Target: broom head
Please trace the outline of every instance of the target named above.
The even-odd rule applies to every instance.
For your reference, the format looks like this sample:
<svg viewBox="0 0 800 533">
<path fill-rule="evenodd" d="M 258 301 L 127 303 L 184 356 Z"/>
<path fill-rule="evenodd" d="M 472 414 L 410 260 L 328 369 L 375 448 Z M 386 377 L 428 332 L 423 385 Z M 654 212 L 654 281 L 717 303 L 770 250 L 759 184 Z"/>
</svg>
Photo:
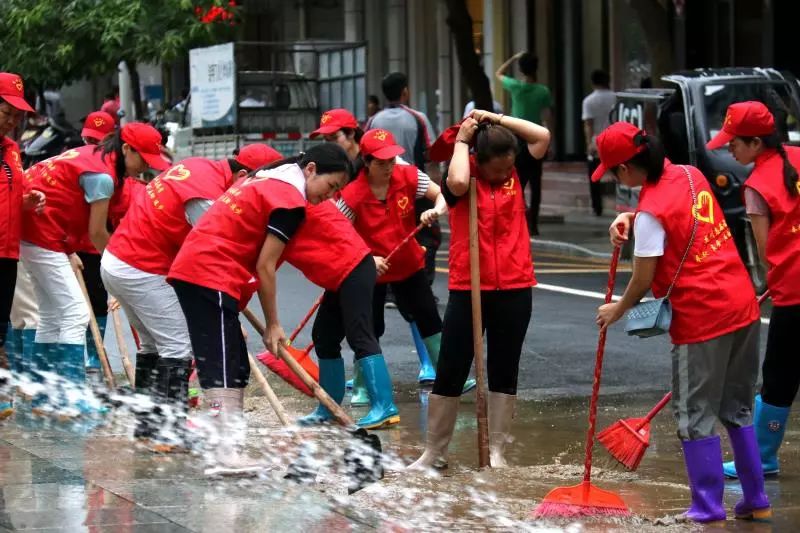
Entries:
<svg viewBox="0 0 800 533">
<path fill-rule="evenodd" d="M 630 512 L 621 497 L 612 492 L 601 489 L 593 485 L 588 480 L 577 485 L 553 489 L 530 515 L 533 519 L 546 518 L 572 518 L 586 516 L 630 516 Z"/>
<path fill-rule="evenodd" d="M 258 354 L 257 359 L 285 381 L 304 394 L 313 398 L 313 392 L 303 382 L 288 366 L 284 361 L 268 351 Z M 315 381 L 319 382 L 319 370 L 316 364 L 306 351 L 300 350 L 290 345 L 285 347 L 287 351 L 311 376 Z"/>
<path fill-rule="evenodd" d="M 620 420 L 598 434 L 597 439 L 620 464 L 632 471 L 637 469 L 649 445 L 650 439 L 650 422 L 645 418 L 633 418 L 624 420 Z"/>
</svg>

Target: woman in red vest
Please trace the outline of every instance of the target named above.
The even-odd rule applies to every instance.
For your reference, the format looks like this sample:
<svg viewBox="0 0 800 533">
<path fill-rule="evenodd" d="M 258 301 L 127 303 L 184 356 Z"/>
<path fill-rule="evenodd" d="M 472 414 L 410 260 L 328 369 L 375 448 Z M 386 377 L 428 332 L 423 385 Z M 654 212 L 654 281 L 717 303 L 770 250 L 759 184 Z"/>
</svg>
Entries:
<svg viewBox="0 0 800 533">
<path fill-rule="evenodd" d="M 86 342 L 85 333 L 89 318 L 87 306 L 68 256 L 77 251 L 87 232 L 95 249 L 102 252 L 108 242 L 109 234 L 107 229 L 109 206 L 116 190 L 125 176 L 135 176 L 151 167 L 163 170 L 167 165 L 160 152 L 160 133 L 145 123 L 130 123 L 95 147 L 90 145 L 69 150 L 42 163 L 34 178 L 34 185 L 48 196 L 47 208 L 40 214 L 26 213 L 23 218 L 21 257 L 32 278 L 39 305 L 40 321 L 35 340 L 33 371 L 54 371 L 78 386 L 85 381 L 84 351 Z M 92 411 L 84 399 L 69 405 L 61 396 L 55 405 L 46 405 L 45 396 L 34 399 L 37 411 L 58 411 L 61 415 Z"/>
<path fill-rule="evenodd" d="M 102 337 L 104 337 L 107 323 L 108 307 L 108 294 L 100 277 L 100 255 L 94 247 L 87 232 L 78 247 L 76 253 L 77 259 L 73 258 L 83 273 L 93 311 Z M 97 145 L 115 130 L 116 124 L 114 118 L 106 112 L 100 111 L 91 112 L 86 118 L 81 133 L 85 145 Z M 109 207 L 109 219 L 112 227 L 116 226 L 116 216 L 118 212 L 122 216 L 127 206 L 123 197 L 123 191 L 133 179 L 123 178 L 121 186 L 116 188 Z M 97 375 L 100 371 L 101 365 L 91 331 L 88 327 L 86 333 L 86 346 L 87 356 L 86 369 L 88 373 Z"/>
<path fill-rule="evenodd" d="M 735 507 L 736 518 L 764 518 L 770 515 L 770 505 L 764 490 L 762 469 L 752 424 L 753 391 L 758 372 L 759 311 L 752 286 L 722 212 L 705 177 L 694 167 L 673 164 L 665 158 L 660 141 L 629 123 L 617 122 L 597 137 L 600 164 L 591 177 L 596 182 L 609 170 L 623 185 L 642 188 L 637 213 L 620 214 L 611 227 L 612 242 L 618 245 L 626 238 L 632 224 L 635 238 L 633 274 L 621 301 L 599 307 L 597 322 L 602 329 L 617 321 L 651 290 L 656 298 L 668 297 L 673 310 L 669 331 L 673 345 L 673 406 L 691 490 L 692 503 L 684 518 L 696 522 L 725 521 L 726 513 L 723 503 L 724 480 L 720 439 L 714 429 L 718 419 L 728 430 L 741 480 L 743 498 Z"/>
<path fill-rule="evenodd" d="M 0 187 L 0 241 L 0 369 L 5 363 L 7 333 L 12 340 L 7 351 L 8 361 L 12 370 L 19 372 L 22 367 L 22 334 L 20 330 L 13 330 L 10 324 L 10 316 L 17 277 L 17 266 L 20 249 L 21 219 L 23 209 L 43 208 L 45 196 L 39 191 L 26 188 L 23 179 L 23 172 L 18 145 L 8 136 L 18 126 L 25 112 L 34 112 L 24 98 L 24 89 L 22 79 L 16 74 L 1 72 L 0 77 L 0 168 L 0 179 L 2 183 Z M 13 413 L 11 399 L 0 393 L 0 419 L 5 418 Z"/>
<path fill-rule="evenodd" d="M 238 453 L 242 438 L 244 389 L 248 382 L 250 370 L 246 345 L 239 320 L 239 309 L 244 305 L 249 282 L 255 273 L 259 281 L 258 294 L 267 325 L 263 340 L 268 350 L 276 354 L 278 343 L 285 343 L 286 335 L 278 320 L 275 273 L 280 258 L 303 222 L 307 203 L 315 205 L 328 199 L 347 182 L 350 163 L 341 147 L 327 143 L 312 147 L 305 154 L 278 162 L 233 186 L 217 199 L 188 234 L 169 269 L 167 279 L 173 286 L 186 319 L 201 384 L 206 399 L 215 415 L 212 426 L 219 435 L 231 436 L 218 443 L 211 473 L 251 473 L 261 467 Z"/>
<path fill-rule="evenodd" d="M 310 134 L 311 138 L 322 135 L 326 142 L 335 142 L 347 152 L 352 164 L 351 181 L 363 173 L 365 164 L 360 145 L 364 134 L 355 117 L 348 110 L 339 108 L 326 111 L 321 117 L 319 128 Z M 431 364 L 431 357 L 412 314 L 402 307 L 399 312 L 410 325 L 420 363 L 419 379 L 420 383 L 431 383 L 435 378 L 435 363 Z M 356 367 L 355 378 L 347 384 L 347 388 L 353 388 L 350 405 L 366 405 L 369 401 L 366 387 Z M 380 302 L 381 307 L 395 305 L 395 297 L 390 287 L 383 286 L 385 290 L 376 291 L 375 296 L 384 298 Z M 383 312 L 376 308 L 376 323 L 378 336 L 383 334 Z M 428 183 L 432 183 L 427 174 L 415 167 L 419 180 Z M 410 165 L 398 155 L 391 158 L 397 165 L 402 167 Z M 474 387 L 474 380 L 469 380 L 467 387 Z M 434 357 L 438 357 L 438 351 Z"/>
<path fill-rule="evenodd" d="M 360 236 L 365 240 L 379 264 L 379 275 L 373 296 L 373 310 L 376 335 L 379 339 L 385 331 L 384 304 L 388 287 L 396 296 L 396 303 L 403 316 L 413 317 L 414 323 L 420 334 L 421 341 L 435 368 L 438 362 L 441 340 L 442 323 L 432 289 L 426 274 L 424 250 L 415 239 L 411 239 L 396 252 L 389 264 L 383 259 L 416 228 L 414 200 L 425 197 L 435 203 L 435 207 L 422 213 L 420 221 L 429 224 L 447 211 L 447 205 L 440 188 L 415 166 L 407 164 L 396 164 L 396 160 L 405 150 L 396 143 L 391 131 L 376 129 L 364 133 L 360 143 L 360 152 L 364 166 L 354 181 L 343 190 L 337 206 L 353 223 Z M 475 387 L 475 381 L 471 379 L 465 384 L 465 391 Z M 357 383 L 361 374 L 356 374 Z"/>
<path fill-rule="evenodd" d="M 754 425 L 764 474 L 777 474 L 779 470 L 777 454 L 783 439 L 790 408 L 796 396 L 800 382 L 800 373 L 794 329 L 800 322 L 800 189 L 797 176 L 800 165 L 800 148 L 782 145 L 772 114 L 763 103 L 750 101 L 734 104 L 729 107 L 722 129 L 707 145 L 709 149 L 720 148 L 728 142 L 730 151 L 738 162 L 745 165 L 753 163 L 754 167 L 745 184 L 744 194 L 746 206 L 761 259 L 768 265 L 767 281 L 773 304 L 768 333 L 766 355 L 762 366 L 763 382 L 760 395 L 755 398 Z M 736 464 L 725 463 L 724 470 L 729 477 L 737 477 Z"/>
<path fill-rule="evenodd" d="M 186 416 L 188 381 L 192 357 L 191 343 L 185 318 L 174 290 L 166 281 L 166 276 L 186 236 L 215 200 L 235 183 L 256 169 L 282 158 L 280 153 L 263 144 L 252 144 L 244 147 L 227 160 L 215 161 L 197 157 L 185 159 L 158 176 L 145 186 L 144 192 L 133 201 L 128 212 L 111 238 L 102 258 L 101 268 L 102 282 L 119 302 L 140 337 L 140 348 L 136 356 L 136 389 L 138 393 L 149 394 L 161 404 L 170 403 L 176 416 L 170 417 L 168 425 L 160 408 L 137 413 L 138 422 L 133 436 L 144 439 L 156 439 L 155 450 L 170 451 L 175 445 L 183 447 L 181 428 Z"/>
<path fill-rule="evenodd" d="M 471 177 L 476 177 L 479 227 L 481 301 L 488 348 L 487 366 L 489 387 L 488 407 L 491 466 L 505 467 L 504 453 L 515 405 L 520 355 L 532 312 L 532 288 L 535 284 L 522 185 L 514 167 L 517 150 L 517 136 L 524 140 L 531 156 L 540 160 L 546 153 L 550 140 L 550 131 L 534 123 L 481 110 L 475 110 L 462 123 L 457 133 L 443 193 L 450 209 L 450 247 L 449 298 L 444 318 L 441 349 L 433 391 L 429 397 L 427 438 L 425 452 L 410 468 L 423 468 L 442 465 L 455 424 L 460 397 L 471 367 L 473 356 L 469 253 L 469 202 L 467 196 Z"/>
<path fill-rule="evenodd" d="M 319 362 L 320 384 L 337 403 L 342 403 L 345 391 L 344 363 L 341 354 L 341 341 L 346 338 L 355 356 L 356 373 L 364 377 L 370 411 L 355 423 L 369 430 L 398 424 L 400 420 L 393 398 L 392 384 L 382 350 L 375 333 L 372 307 L 375 284 L 378 273 L 386 269 L 382 259 L 371 255 L 370 249 L 348 220 L 331 201 L 307 208 L 307 218 L 281 258 L 299 270 L 312 282 L 326 290 L 312 329 L 312 337 Z M 314 412 L 299 421 L 305 425 L 322 423 L 332 419 L 332 414 L 320 404 Z"/>
</svg>

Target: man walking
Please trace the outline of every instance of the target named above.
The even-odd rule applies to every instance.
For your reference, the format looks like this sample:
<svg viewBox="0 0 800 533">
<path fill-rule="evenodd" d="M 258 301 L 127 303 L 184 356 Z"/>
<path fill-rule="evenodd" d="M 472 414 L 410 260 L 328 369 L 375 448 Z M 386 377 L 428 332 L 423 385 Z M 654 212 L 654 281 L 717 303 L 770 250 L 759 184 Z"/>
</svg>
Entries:
<svg viewBox="0 0 800 533">
<path fill-rule="evenodd" d="M 554 137 L 554 125 L 551 93 L 548 87 L 537 82 L 538 58 L 528 52 L 519 52 L 510 58 L 498 68 L 495 74 L 496 78 L 501 82 L 504 89 L 510 93 L 512 100 L 511 115 L 515 117 L 542 125 L 549 129 Z M 542 160 L 536 160 L 531 156 L 526 148 L 525 143 L 520 140 L 520 147 L 515 164 L 521 179 L 527 178 L 530 185 L 529 227 L 532 236 L 539 235 L 538 225 L 539 211 L 541 202 Z M 520 80 L 505 75 L 506 70 L 516 59 L 524 79 Z"/>
<path fill-rule="evenodd" d="M 601 182 L 593 182 L 590 177 L 599 164 L 599 159 L 595 142 L 596 136 L 609 126 L 609 115 L 616 104 L 616 97 L 609 87 L 610 79 L 608 74 L 602 70 L 594 70 L 591 75 L 593 91 L 585 97 L 582 103 L 582 112 L 583 130 L 585 139 L 592 209 L 597 216 L 601 216 L 603 211 L 602 198 L 603 186 Z"/>
</svg>

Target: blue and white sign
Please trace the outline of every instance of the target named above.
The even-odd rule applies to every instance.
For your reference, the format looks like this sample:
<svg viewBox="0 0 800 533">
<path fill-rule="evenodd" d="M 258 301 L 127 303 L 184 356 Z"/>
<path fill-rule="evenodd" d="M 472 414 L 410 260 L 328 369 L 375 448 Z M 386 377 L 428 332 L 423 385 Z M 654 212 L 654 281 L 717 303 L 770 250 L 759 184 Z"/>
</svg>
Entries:
<svg viewBox="0 0 800 533">
<path fill-rule="evenodd" d="M 231 126 L 235 125 L 236 119 L 236 72 L 234 58 L 234 43 L 229 43 L 210 47 L 190 49 L 190 74 L 192 113 L 191 126 L 196 128 Z"/>
</svg>

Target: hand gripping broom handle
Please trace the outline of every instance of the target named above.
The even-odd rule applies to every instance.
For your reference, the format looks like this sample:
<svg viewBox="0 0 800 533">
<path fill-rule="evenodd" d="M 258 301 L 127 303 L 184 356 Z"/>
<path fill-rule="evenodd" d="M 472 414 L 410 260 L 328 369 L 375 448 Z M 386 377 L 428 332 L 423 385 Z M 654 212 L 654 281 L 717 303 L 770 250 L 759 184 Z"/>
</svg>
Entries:
<svg viewBox="0 0 800 533">
<path fill-rule="evenodd" d="M 640 423 L 634 429 L 638 431 L 647 424 L 668 404 L 672 397 L 672 392 L 669 392 L 657 403 Z M 769 291 L 767 291 L 758 297 L 757 304 L 760 306 L 769 296 Z"/>
<path fill-rule="evenodd" d="M 289 342 L 293 342 L 298 335 L 302 331 L 321 304 L 324 295 L 324 291 L 317 299 L 305 316 L 292 333 L 289 338 Z M 388 262 L 393 255 L 420 231 L 427 225 L 421 223 L 410 233 L 383 259 Z"/>
<path fill-rule="evenodd" d="M 591 474 L 593 446 L 596 429 L 596 424 L 597 404 L 598 400 L 607 328 L 602 330 L 599 335 L 592 392 L 590 402 L 589 425 L 586 442 L 585 455 L 584 482 L 589 483 L 591 479 Z M 616 272 L 621 250 L 621 246 L 616 246 L 613 252 L 609 270 L 609 275 L 605 300 L 606 304 L 611 303 L 615 282 Z"/>
</svg>

